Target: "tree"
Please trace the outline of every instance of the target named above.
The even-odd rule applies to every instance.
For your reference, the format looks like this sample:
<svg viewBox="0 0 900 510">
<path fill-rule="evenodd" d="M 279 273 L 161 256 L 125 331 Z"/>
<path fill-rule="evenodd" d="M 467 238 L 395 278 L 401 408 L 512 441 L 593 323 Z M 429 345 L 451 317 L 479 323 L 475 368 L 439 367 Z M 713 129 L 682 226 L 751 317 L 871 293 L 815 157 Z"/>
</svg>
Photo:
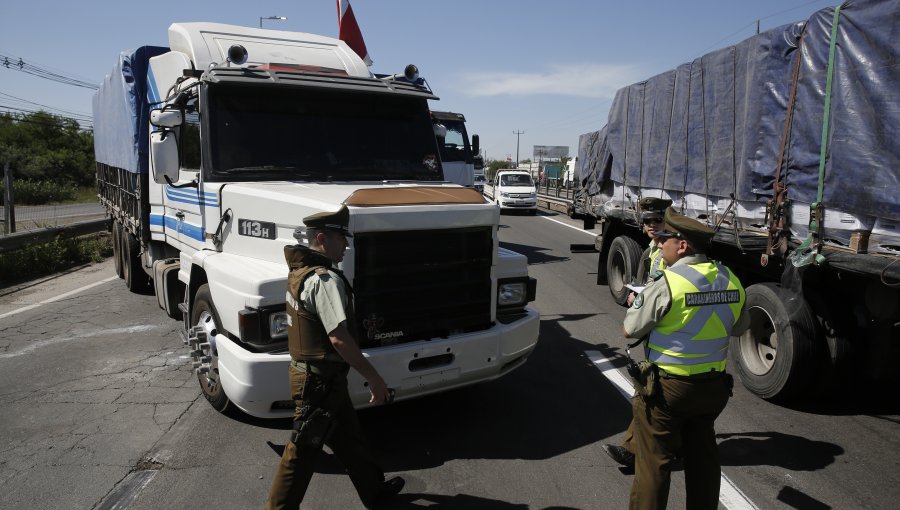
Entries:
<svg viewBox="0 0 900 510">
<path fill-rule="evenodd" d="M 39 181 L 49 181 L 59 183 L 72 183 L 81 186 L 93 185 L 95 169 L 92 132 L 82 131 L 76 121 L 41 111 L 16 117 L 9 114 L 0 114 L 0 161 L 8 162 L 14 170 L 17 178 Z"/>
<path fill-rule="evenodd" d="M 493 176 L 496 175 L 497 171 L 501 169 L 506 169 L 512 167 L 512 163 L 508 161 L 493 160 L 488 163 L 487 168 L 486 179 L 493 179 Z"/>
</svg>

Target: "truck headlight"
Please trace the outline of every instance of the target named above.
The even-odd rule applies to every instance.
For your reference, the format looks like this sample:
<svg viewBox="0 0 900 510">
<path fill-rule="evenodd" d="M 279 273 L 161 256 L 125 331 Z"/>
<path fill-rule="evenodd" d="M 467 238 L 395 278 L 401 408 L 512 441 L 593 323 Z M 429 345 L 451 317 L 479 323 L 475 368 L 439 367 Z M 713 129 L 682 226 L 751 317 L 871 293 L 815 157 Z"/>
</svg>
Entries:
<svg viewBox="0 0 900 510">
<path fill-rule="evenodd" d="M 498 284 L 497 305 L 498 309 L 507 309 L 522 308 L 529 302 L 534 300 L 536 291 L 536 282 L 535 278 L 524 277 L 512 279 L 499 280 Z"/>
<path fill-rule="evenodd" d="M 290 319 L 285 309 L 285 304 L 254 308 L 248 307 L 238 312 L 239 340 L 244 343 L 256 349 L 264 351 L 280 348 L 286 340 L 288 335 L 288 328 Z"/>
<path fill-rule="evenodd" d="M 536 192 L 530 192 L 529 196 L 531 197 L 529 198 L 536 198 Z"/>
<path fill-rule="evenodd" d="M 272 340 L 282 339 L 287 337 L 288 333 L 289 318 L 287 312 L 276 312 L 269 315 L 269 335 Z"/>
<path fill-rule="evenodd" d="M 502 192 L 500 193 L 501 197 L 507 198 L 509 197 L 509 193 L 507 192 Z"/>
</svg>

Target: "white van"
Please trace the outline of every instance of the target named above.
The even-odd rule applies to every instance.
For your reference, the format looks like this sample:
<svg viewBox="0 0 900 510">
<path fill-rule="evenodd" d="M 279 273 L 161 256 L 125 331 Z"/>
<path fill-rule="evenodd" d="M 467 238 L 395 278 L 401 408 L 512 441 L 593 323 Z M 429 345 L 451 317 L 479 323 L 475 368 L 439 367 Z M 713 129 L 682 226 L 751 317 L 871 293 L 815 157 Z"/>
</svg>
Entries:
<svg viewBox="0 0 900 510">
<path fill-rule="evenodd" d="M 519 209 L 528 210 L 531 215 L 536 214 L 537 205 L 535 184 L 532 177 L 528 172 L 519 170 L 499 170 L 490 184 L 485 184 L 484 194 L 498 205 L 502 211 L 507 210 Z"/>
</svg>

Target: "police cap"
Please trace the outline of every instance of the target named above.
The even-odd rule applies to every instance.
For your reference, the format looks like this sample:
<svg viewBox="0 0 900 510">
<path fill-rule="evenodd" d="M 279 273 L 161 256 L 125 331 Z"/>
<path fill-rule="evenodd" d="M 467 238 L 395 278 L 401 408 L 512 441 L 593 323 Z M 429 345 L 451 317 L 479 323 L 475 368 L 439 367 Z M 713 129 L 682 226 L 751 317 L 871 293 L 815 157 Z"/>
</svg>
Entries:
<svg viewBox="0 0 900 510">
<path fill-rule="evenodd" d="M 706 246 L 712 238 L 715 232 L 712 228 L 696 220 L 675 212 L 673 208 L 668 208 L 665 212 L 664 220 L 666 230 L 656 233 L 656 237 L 664 238 L 675 237 L 689 241 L 697 248 L 702 248 Z"/>
<path fill-rule="evenodd" d="M 672 205 L 672 200 L 650 197 L 644 197 L 639 202 L 639 206 L 642 213 L 642 218 L 657 216 L 662 216 L 665 210 Z"/>
<path fill-rule="evenodd" d="M 346 206 L 342 206 L 338 211 L 326 211 L 317 213 L 303 218 L 303 223 L 307 228 L 326 229 L 337 231 L 348 237 L 353 237 L 349 230 L 349 211 Z"/>
</svg>

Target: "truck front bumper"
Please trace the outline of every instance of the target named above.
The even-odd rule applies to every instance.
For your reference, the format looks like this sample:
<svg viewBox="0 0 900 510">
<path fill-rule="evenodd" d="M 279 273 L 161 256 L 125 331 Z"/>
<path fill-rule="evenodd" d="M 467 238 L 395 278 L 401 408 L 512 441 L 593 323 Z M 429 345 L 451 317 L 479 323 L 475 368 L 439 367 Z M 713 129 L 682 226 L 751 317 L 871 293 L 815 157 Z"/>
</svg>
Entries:
<svg viewBox="0 0 900 510">
<path fill-rule="evenodd" d="M 522 318 L 508 324 L 497 323 L 487 330 L 425 341 L 419 341 L 366 350 L 364 354 L 381 375 L 389 387 L 396 389 L 396 400 L 403 400 L 495 379 L 522 365 L 536 345 L 539 331 L 539 315 L 534 309 L 527 308 Z M 217 335 L 216 341 L 220 381 L 231 402 L 249 415 L 262 418 L 280 418 L 292 416 L 294 411 L 288 380 L 289 354 L 251 353 L 224 335 Z M 352 369 L 348 377 L 349 394 L 356 408 L 369 407 L 370 394 L 362 377 Z"/>
</svg>

